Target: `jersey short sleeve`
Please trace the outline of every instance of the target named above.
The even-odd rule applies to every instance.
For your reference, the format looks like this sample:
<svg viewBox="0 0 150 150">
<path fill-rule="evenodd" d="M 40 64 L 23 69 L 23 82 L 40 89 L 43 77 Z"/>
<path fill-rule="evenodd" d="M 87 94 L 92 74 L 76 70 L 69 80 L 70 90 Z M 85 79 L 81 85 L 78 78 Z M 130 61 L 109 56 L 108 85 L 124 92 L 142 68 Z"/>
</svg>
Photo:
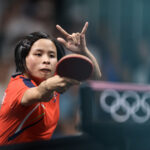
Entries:
<svg viewBox="0 0 150 150">
<path fill-rule="evenodd" d="M 12 109 L 15 109 L 20 106 L 21 108 L 21 100 L 26 90 L 35 86 L 34 83 L 31 82 L 31 80 L 27 79 L 20 75 L 15 77 L 12 76 L 12 77 L 5 92 L 5 96 L 3 101 L 3 105 L 5 105 L 6 102 L 7 104 L 7 106 Z M 7 109 L 7 107 L 4 108 Z"/>
</svg>

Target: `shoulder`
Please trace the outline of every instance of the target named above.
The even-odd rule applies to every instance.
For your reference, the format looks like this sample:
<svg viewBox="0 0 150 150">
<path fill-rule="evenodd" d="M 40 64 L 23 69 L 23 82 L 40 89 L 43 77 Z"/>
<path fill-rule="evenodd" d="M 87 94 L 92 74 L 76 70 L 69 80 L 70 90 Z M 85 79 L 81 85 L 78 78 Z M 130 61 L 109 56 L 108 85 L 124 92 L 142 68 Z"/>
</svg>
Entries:
<svg viewBox="0 0 150 150">
<path fill-rule="evenodd" d="M 20 88 L 21 86 L 25 87 L 24 86 L 29 88 L 34 87 L 36 86 L 34 82 L 31 80 L 24 77 L 24 75 L 20 74 L 16 74 L 12 75 L 12 76 L 8 86 L 14 86 L 15 84 L 15 88 Z"/>
<path fill-rule="evenodd" d="M 8 85 L 7 89 L 5 91 L 5 97 L 3 101 L 3 104 L 7 104 L 12 107 L 19 105 L 20 105 L 20 100 L 21 102 L 22 97 L 27 89 L 32 88 L 30 87 L 34 87 L 37 86 L 33 84 L 35 83 L 31 80 L 26 78 L 22 75 L 20 74 L 16 74 L 18 75 L 12 75 L 12 76 Z"/>
</svg>

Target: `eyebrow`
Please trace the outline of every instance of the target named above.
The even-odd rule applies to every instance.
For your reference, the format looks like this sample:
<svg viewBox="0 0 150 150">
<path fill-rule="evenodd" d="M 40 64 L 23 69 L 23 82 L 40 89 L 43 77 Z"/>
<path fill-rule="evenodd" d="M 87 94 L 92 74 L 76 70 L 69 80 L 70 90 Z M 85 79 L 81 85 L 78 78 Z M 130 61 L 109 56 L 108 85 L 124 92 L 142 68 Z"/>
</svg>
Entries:
<svg viewBox="0 0 150 150">
<path fill-rule="evenodd" d="M 35 52 L 43 52 L 45 50 L 39 49 L 35 49 Z M 48 51 L 51 53 L 55 53 L 55 51 L 51 50 Z"/>
</svg>

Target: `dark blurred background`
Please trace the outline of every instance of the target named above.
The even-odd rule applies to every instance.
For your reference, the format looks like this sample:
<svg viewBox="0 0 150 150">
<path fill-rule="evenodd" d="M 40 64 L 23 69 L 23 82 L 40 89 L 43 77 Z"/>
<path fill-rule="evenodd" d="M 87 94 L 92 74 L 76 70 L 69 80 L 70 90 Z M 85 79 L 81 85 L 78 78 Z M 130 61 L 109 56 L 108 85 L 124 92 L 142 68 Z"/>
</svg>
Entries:
<svg viewBox="0 0 150 150">
<path fill-rule="evenodd" d="M 4 91 L 9 81 L 11 74 L 15 72 L 13 48 L 14 48 L 16 42 L 23 36 L 31 32 L 38 31 L 43 31 L 53 35 L 55 37 L 62 36 L 57 30 L 55 26 L 57 24 L 61 25 L 64 29 L 70 33 L 75 32 L 80 32 L 86 21 L 89 21 L 89 26 L 86 36 L 88 47 L 95 56 L 100 66 L 102 74 L 102 81 L 108 81 L 115 82 L 149 84 L 150 80 L 150 58 L 149 60 L 150 52 L 150 24 L 149 13 L 150 1 L 146 0 L 0 0 L 0 96 L 1 102 Z M 78 126 L 80 121 L 79 106 L 80 108 L 79 93 L 79 87 L 73 87 L 67 92 L 61 95 L 60 108 L 60 121 L 54 136 L 69 135 L 80 134 L 81 132 Z"/>
</svg>

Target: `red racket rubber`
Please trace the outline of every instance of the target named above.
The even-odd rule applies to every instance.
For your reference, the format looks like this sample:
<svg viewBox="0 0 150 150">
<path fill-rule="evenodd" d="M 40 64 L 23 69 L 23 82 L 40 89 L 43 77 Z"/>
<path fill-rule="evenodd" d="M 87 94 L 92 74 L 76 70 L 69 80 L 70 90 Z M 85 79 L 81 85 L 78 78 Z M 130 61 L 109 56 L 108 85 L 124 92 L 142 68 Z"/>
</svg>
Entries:
<svg viewBox="0 0 150 150">
<path fill-rule="evenodd" d="M 70 54 L 63 57 L 63 58 L 59 60 L 56 66 L 56 74 L 60 75 L 62 77 L 66 77 L 74 79 L 79 81 L 83 81 L 88 79 L 91 75 L 93 70 L 93 64 L 91 60 L 85 56 L 77 54 Z"/>
</svg>

